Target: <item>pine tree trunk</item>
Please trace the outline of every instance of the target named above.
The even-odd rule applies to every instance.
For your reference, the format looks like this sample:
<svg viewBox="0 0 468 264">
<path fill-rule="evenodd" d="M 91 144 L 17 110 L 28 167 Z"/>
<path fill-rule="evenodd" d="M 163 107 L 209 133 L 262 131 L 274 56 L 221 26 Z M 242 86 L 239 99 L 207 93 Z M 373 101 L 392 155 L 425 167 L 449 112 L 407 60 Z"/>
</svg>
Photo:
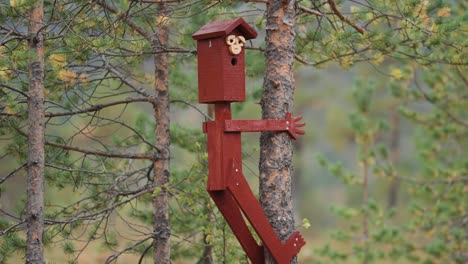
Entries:
<svg viewBox="0 0 468 264">
<path fill-rule="evenodd" d="M 396 105 L 392 110 L 392 128 L 391 132 L 390 153 L 390 160 L 393 166 L 396 166 L 399 158 L 399 145 L 400 123 L 398 111 Z M 397 206 L 398 198 L 398 193 L 400 182 L 398 178 L 394 177 L 392 179 L 388 195 L 388 204 L 389 208 L 393 208 Z"/>
<path fill-rule="evenodd" d="M 154 185 L 159 193 L 153 197 L 153 214 L 154 236 L 153 247 L 154 245 L 154 263 L 161 264 L 170 264 L 170 230 L 167 186 L 169 182 L 170 171 L 169 167 L 170 161 L 170 140 L 169 129 L 170 125 L 169 106 L 169 97 L 168 86 L 169 74 L 168 69 L 169 65 L 167 52 L 163 52 L 168 42 L 169 33 L 166 19 L 168 10 L 166 4 L 160 4 L 158 8 L 159 10 L 159 15 L 156 38 L 153 42 L 153 48 L 156 53 L 154 57 L 155 75 L 155 90 L 156 96 L 154 105 L 156 124 L 156 145 L 158 149 L 158 155 L 154 163 Z"/>
<path fill-rule="evenodd" d="M 286 112 L 292 112 L 293 106 L 294 82 L 293 68 L 294 56 L 294 39 L 295 35 L 293 27 L 295 22 L 294 0 L 284 4 L 282 0 L 270 0 L 267 5 L 266 15 L 267 19 L 266 32 L 266 45 L 265 54 L 266 64 L 264 82 L 264 90 L 261 102 L 263 119 L 284 119 Z M 260 201 L 269 220 L 276 232 L 282 240 L 286 240 L 295 230 L 291 189 L 292 163 L 292 142 L 290 136 L 286 133 L 263 132 L 261 136 L 260 143 Z M 270 256 L 266 253 L 266 263 L 274 263 Z"/>
<path fill-rule="evenodd" d="M 27 216 L 26 220 L 27 226 L 26 257 L 26 263 L 40 264 L 45 263 L 44 258 L 43 238 L 44 224 L 44 138 L 45 131 L 44 86 L 44 37 L 42 32 L 44 13 L 42 1 L 37 1 L 35 8 L 33 8 L 30 14 L 29 31 L 29 47 L 32 55 L 29 65 L 29 76 L 30 80 L 29 87 L 28 110 L 28 166 L 27 189 Z"/>
</svg>

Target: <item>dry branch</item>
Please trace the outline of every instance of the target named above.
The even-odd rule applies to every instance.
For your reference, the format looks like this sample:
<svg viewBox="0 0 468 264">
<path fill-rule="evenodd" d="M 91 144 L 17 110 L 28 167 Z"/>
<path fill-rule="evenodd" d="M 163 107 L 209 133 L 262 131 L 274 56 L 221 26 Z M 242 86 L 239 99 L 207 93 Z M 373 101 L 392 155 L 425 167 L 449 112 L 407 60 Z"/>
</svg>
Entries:
<svg viewBox="0 0 468 264">
<path fill-rule="evenodd" d="M 357 30 L 359 33 L 364 34 L 365 34 L 365 29 L 359 26 L 354 22 L 348 18 L 343 15 L 338 9 L 335 2 L 332 0 L 327 0 L 328 3 L 333 11 L 340 19 L 341 20 Z"/>
<path fill-rule="evenodd" d="M 48 113 L 44 116 L 49 117 L 56 117 L 67 116 L 85 113 L 98 111 L 104 108 L 113 106 L 121 104 L 126 104 L 134 102 L 147 102 L 152 103 L 152 99 L 150 98 L 129 98 L 124 100 L 111 102 L 109 103 L 95 105 L 89 108 L 74 111 L 57 113 Z"/>
</svg>

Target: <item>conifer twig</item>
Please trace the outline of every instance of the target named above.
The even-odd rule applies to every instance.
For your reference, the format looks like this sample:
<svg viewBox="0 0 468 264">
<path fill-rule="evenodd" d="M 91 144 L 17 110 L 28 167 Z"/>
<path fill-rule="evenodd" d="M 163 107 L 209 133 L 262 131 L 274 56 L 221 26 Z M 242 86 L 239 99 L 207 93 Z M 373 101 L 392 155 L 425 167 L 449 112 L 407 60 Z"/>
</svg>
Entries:
<svg viewBox="0 0 468 264">
<path fill-rule="evenodd" d="M 343 15 L 338 9 L 334 0 L 327 0 L 328 3 L 333 11 L 340 19 L 341 20 L 357 30 L 359 33 L 364 35 L 365 33 L 365 29 L 359 26 L 354 22 L 348 18 Z"/>
</svg>

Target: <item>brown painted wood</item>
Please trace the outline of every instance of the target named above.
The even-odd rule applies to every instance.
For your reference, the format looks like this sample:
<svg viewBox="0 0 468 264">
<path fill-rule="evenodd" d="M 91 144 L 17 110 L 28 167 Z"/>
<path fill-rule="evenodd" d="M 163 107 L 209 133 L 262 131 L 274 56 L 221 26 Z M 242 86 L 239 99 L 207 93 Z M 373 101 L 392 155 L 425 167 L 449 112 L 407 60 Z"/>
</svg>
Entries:
<svg viewBox="0 0 468 264">
<path fill-rule="evenodd" d="M 257 32 L 249 25 L 245 22 L 243 18 L 236 18 L 234 19 L 222 20 L 214 21 L 205 25 L 192 35 L 193 39 L 197 40 L 206 39 L 211 39 L 219 37 L 224 37 L 226 36 L 235 29 L 239 29 L 246 40 L 253 39 L 257 37 Z"/>
<path fill-rule="evenodd" d="M 251 190 L 242 173 L 242 168 L 241 163 L 234 161 L 232 163 L 231 176 L 229 179 L 228 189 L 260 238 L 265 246 L 274 258 L 277 264 L 288 264 L 292 259 L 300 250 L 305 245 L 305 241 L 298 231 L 296 232 L 284 243 L 279 239 L 263 211 L 262 207 Z"/>
<path fill-rule="evenodd" d="M 264 264 L 265 260 L 263 246 L 258 245 L 250 231 L 245 220 L 244 216 L 252 226 L 264 245 L 278 264 L 288 264 L 306 243 L 300 234 L 296 231 L 284 244 L 278 237 L 265 214 L 259 202 L 251 190 L 242 173 L 242 167 L 241 132 L 278 131 L 288 132 L 295 140 L 298 134 L 305 134 L 298 128 L 306 125 L 298 122 L 302 117 L 292 118 L 292 114 L 288 112 L 283 120 L 232 120 L 230 102 L 245 101 L 245 64 L 244 49 L 237 55 L 230 54 L 229 47 L 225 40 L 228 35 L 242 36 L 246 39 L 254 38 L 258 34 L 240 18 L 231 20 L 217 21 L 207 24 L 194 34 L 193 38 L 197 40 L 198 62 L 199 103 L 215 103 L 215 120 L 203 123 L 203 131 L 207 134 L 208 154 L 208 175 L 207 190 L 224 217 L 249 258 L 255 264 Z"/>
<path fill-rule="evenodd" d="M 227 191 L 208 191 L 211 197 L 228 223 L 231 229 L 241 245 L 244 250 L 253 264 L 264 264 L 264 250 L 262 246 L 258 245 L 256 241 L 245 222 L 240 210 L 237 205 L 231 194 Z"/>
<path fill-rule="evenodd" d="M 199 102 L 204 103 L 212 103 L 226 101 L 230 102 L 245 101 L 245 48 L 239 54 L 235 55 L 231 54 L 225 39 L 228 35 L 243 36 L 246 40 L 257 37 L 256 31 L 247 24 L 242 18 L 228 20 L 217 21 L 207 24 L 194 34 L 193 38 L 197 40 L 199 97 Z"/>
</svg>

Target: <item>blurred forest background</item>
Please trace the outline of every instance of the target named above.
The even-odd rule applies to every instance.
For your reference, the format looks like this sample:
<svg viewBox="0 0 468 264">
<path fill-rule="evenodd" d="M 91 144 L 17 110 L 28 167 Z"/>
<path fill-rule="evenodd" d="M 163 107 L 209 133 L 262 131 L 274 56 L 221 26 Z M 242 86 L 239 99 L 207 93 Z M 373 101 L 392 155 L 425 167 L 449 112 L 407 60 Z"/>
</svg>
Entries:
<svg viewBox="0 0 468 264">
<path fill-rule="evenodd" d="M 247 101 L 233 104 L 234 119 L 261 119 L 261 101 L 265 59 L 266 1 L 216 1 L 210 0 L 142 1 L 0 0 L 0 263 L 24 263 L 26 243 L 28 152 L 28 136 L 36 131 L 28 128 L 28 102 L 31 84 L 30 61 L 40 60 L 33 46 L 38 35 L 44 36 L 45 193 L 44 230 L 45 259 L 50 263 L 147 263 L 153 262 L 153 206 L 158 197 L 166 197 L 169 212 L 171 263 L 248 263 L 238 243 L 205 191 L 207 172 L 206 141 L 200 124 L 211 117 L 208 107 L 197 103 L 196 43 L 190 36 L 209 21 L 241 16 L 260 33 L 257 39 L 248 42 L 246 51 Z M 468 263 L 468 74 L 468 14 L 464 0 L 362 0 L 324 1 L 304 0 L 288 4 L 295 12 L 294 115 L 304 115 L 306 134 L 294 142 L 294 167 L 293 186 L 296 226 L 305 236 L 307 243 L 298 256 L 299 263 Z M 259 133 L 243 134 L 244 170 L 253 190 L 258 190 Z M 44 23 L 32 34 L 31 16 L 40 1 L 44 4 Z M 164 151 L 166 144 L 155 135 L 166 133 L 159 120 L 170 120 L 170 152 Z M 153 171 L 170 171 L 169 181 L 159 181 Z M 170 169 L 155 161 L 170 153 Z M 169 88 L 169 98 L 157 85 L 165 82 Z M 165 74 L 158 67 L 168 70 L 168 79 L 157 77 Z"/>
</svg>

